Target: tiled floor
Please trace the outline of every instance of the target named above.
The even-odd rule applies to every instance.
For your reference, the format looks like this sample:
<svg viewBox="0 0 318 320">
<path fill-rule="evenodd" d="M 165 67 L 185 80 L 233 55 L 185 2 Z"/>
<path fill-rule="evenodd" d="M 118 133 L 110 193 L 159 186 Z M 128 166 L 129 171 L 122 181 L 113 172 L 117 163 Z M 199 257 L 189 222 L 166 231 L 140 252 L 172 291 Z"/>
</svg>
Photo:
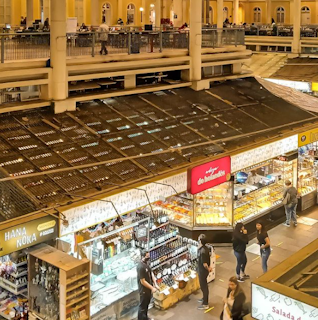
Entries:
<svg viewBox="0 0 318 320">
<path fill-rule="evenodd" d="M 227 287 L 227 281 L 231 276 L 235 275 L 236 260 L 233 254 L 231 247 L 218 247 L 215 252 L 221 257 L 217 260 L 216 275 L 216 279 L 209 285 L 210 293 L 210 307 L 214 307 L 212 310 L 206 313 L 197 309 L 198 304 L 197 299 L 201 298 L 201 292 L 199 291 L 173 307 L 165 311 L 161 311 L 152 309 L 150 315 L 157 320 L 172 320 L 191 319 L 202 320 L 206 319 L 213 320 L 218 319 L 223 308 L 222 299 L 225 295 Z M 269 268 L 273 267 L 317 238 L 318 234 L 318 223 L 310 226 L 299 223 L 296 229 L 292 225 L 289 229 L 281 224 L 269 231 L 269 235 L 272 249 L 272 253 L 269 259 Z M 248 261 L 246 272 L 251 276 L 251 279 L 261 275 L 261 262 L 257 254 L 247 253 Z M 306 216 L 318 220 L 318 206 L 305 211 L 301 216 Z M 242 287 L 250 302 L 251 280 L 243 282 Z M 255 239 L 250 241 L 249 245 L 256 242 Z"/>
</svg>

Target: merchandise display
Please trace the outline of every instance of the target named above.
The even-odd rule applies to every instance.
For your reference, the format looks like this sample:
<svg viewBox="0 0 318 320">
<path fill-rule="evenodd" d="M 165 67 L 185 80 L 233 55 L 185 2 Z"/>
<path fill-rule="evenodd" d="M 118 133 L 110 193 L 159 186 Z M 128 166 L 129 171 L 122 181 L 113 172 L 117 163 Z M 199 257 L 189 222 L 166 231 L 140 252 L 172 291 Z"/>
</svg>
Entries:
<svg viewBox="0 0 318 320">
<path fill-rule="evenodd" d="M 284 181 L 287 180 L 296 181 L 296 164 L 297 160 L 287 161 L 283 161 L 277 159 L 267 161 L 257 166 L 258 165 L 246 169 L 244 173 L 240 172 L 235 174 L 234 197 L 234 222 L 243 222 L 254 217 L 255 216 L 260 215 L 277 206 L 282 205 L 282 201 L 284 189 Z"/>
<path fill-rule="evenodd" d="M 220 185 L 210 189 L 204 191 L 194 196 L 195 202 L 195 219 L 196 225 L 201 226 L 211 225 L 222 226 L 232 226 L 232 182 L 227 182 Z"/>
<path fill-rule="evenodd" d="M 138 289 L 136 265 L 140 259 L 140 250 L 136 245 L 136 243 L 146 247 L 148 246 L 147 235 L 150 218 L 146 218 L 125 227 L 124 226 L 106 234 L 90 240 L 83 242 L 78 245 L 78 255 L 84 256 L 91 260 L 92 267 L 90 276 L 91 286 L 91 305 L 90 314 L 93 316 L 120 300 L 124 298 Z"/>
<path fill-rule="evenodd" d="M 27 274 L 28 276 L 27 265 L 27 255 L 23 252 L 17 252 L 17 257 L 14 262 L 11 260 L 9 255 L 4 256 L 0 258 L 0 317 L 7 319 L 19 319 L 23 320 L 27 319 L 28 309 L 28 301 L 27 297 L 28 285 L 28 281 Z"/>
<path fill-rule="evenodd" d="M 47 245 L 43 245 L 31 251 L 29 255 L 29 276 L 30 280 L 29 287 L 30 312 L 37 318 L 47 320 L 57 320 L 61 319 L 72 320 L 84 320 L 89 319 L 90 298 L 89 279 L 89 260 L 78 260 L 54 248 Z"/>
<path fill-rule="evenodd" d="M 232 226 L 232 182 L 226 182 L 217 186 L 194 195 L 192 195 L 186 192 L 168 198 L 164 201 L 157 201 L 154 205 L 156 210 L 162 211 L 162 214 L 168 216 L 169 221 L 176 223 L 182 227 L 188 228 L 210 226 Z"/>
<path fill-rule="evenodd" d="M 316 180 L 318 176 L 318 163 L 317 159 L 318 157 L 318 153 L 317 142 L 315 143 L 309 144 L 300 148 L 299 150 L 298 163 L 298 192 L 302 197 L 316 190 Z"/>
</svg>

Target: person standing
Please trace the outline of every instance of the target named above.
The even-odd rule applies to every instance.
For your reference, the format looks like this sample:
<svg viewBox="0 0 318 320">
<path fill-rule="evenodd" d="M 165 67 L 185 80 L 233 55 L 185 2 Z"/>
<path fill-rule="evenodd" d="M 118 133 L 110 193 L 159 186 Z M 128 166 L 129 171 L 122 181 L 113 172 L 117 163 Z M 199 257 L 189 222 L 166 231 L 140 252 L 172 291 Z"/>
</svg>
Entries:
<svg viewBox="0 0 318 320">
<path fill-rule="evenodd" d="M 284 224 L 285 226 L 290 227 L 290 221 L 292 220 L 294 224 L 295 228 L 297 225 L 297 217 L 296 212 L 298 201 L 297 197 L 297 193 L 298 193 L 296 188 L 292 186 L 292 184 L 288 179 L 285 183 L 286 188 L 283 194 L 283 201 L 285 209 L 286 217 L 286 221 Z"/>
<path fill-rule="evenodd" d="M 271 251 L 270 244 L 270 240 L 266 230 L 263 223 L 261 222 L 257 222 L 256 224 L 258 245 L 259 243 L 260 247 L 260 254 L 262 261 L 262 268 L 264 273 L 266 273 L 268 268 L 267 265 L 268 259 L 270 255 Z"/>
<path fill-rule="evenodd" d="M 221 320 L 242 320 L 244 315 L 245 315 L 244 310 L 244 304 L 246 300 L 246 297 L 243 291 L 240 286 L 236 277 L 231 277 L 229 280 L 227 295 L 226 296 L 223 300 L 224 304 L 224 308 L 221 314 L 220 319 Z"/>
<path fill-rule="evenodd" d="M 108 53 L 108 51 L 106 47 L 108 38 L 109 29 L 108 25 L 104 22 L 99 26 L 98 32 L 99 34 L 99 38 L 101 42 L 101 48 L 100 53 L 102 56 L 103 52 L 106 56 Z"/>
<path fill-rule="evenodd" d="M 148 316 L 148 308 L 153 294 L 157 291 L 157 287 L 155 278 L 149 265 L 150 255 L 148 251 L 144 250 L 141 253 L 141 260 L 138 264 L 137 269 L 137 277 L 138 285 L 140 300 L 138 312 L 138 320 L 152 320 Z"/>
<path fill-rule="evenodd" d="M 245 228 L 243 224 L 244 223 L 237 223 L 234 230 L 233 235 L 233 240 L 232 238 L 233 244 L 234 254 L 237 260 L 236 273 L 238 282 L 244 282 L 244 280 L 250 278 L 249 276 L 245 274 L 245 270 L 247 262 L 246 250 L 246 246 L 248 242 L 247 230 Z"/>
<path fill-rule="evenodd" d="M 206 246 L 207 240 L 205 235 L 201 234 L 198 239 L 199 244 L 198 253 L 198 272 L 200 287 L 203 294 L 203 298 L 197 301 L 202 304 L 197 308 L 200 310 L 205 310 L 209 309 L 208 301 L 209 297 L 209 291 L 208 287 L 207 278 L 212 269 L 210 266 L 210 249 Z"/>
</svg>

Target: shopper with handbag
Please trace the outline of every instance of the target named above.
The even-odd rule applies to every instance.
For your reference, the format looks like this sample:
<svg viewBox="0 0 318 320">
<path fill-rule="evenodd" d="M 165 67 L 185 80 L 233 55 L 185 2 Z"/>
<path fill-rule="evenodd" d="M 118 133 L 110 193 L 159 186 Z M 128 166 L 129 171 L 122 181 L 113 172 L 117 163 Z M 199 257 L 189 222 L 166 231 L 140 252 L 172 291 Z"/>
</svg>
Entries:
<svg viewBox="0 0 318 320">
<path fill-rule="evenodd" d="M 297 195 L 297 190 L 294 186 L 293 188 L 291 181 L 287 180 L 285 183 L 286 188 L 283 194 L 283 203 L 285 208 L 286 220 L 286 221 L 283 226 L 290 227 L 290 221 L 292 220 L 294 224 L 295 228 L 297 225 L 297 218 L 296 211 L 298 202 Z"/>
<path fill-rule="evenodd" d="M 244 307 L 246 299 L 246 297 L 236 277 L 231 277 L 229 280 L 228 289 L 226 297 L 223 299 L 224 303 L 224 307 L 220 317 L 220 320 L 242 320 L 243 318 L 246 314 L 246 312 L 244 312 Z"/>
</svg>

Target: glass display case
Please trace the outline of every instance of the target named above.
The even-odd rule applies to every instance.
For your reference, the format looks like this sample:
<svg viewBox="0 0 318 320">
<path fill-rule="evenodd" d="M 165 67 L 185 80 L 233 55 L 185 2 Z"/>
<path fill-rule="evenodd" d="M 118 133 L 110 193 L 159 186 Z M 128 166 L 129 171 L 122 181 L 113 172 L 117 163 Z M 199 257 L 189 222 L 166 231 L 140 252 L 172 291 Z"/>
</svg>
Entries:
<svg viewBox="0 0 318 320">
<path fill-rule="evenodd" d="M 291 180 L 294 184 L 296 180 L 297 159 L 289 161 L 285 161 L 278 159 L 273 159 L 246 169 L 242 172 L 238 172 L 235 174 L 234 197 L 234 223 L 241 222 L 245 222 L 269 211 L 277 206 L 282 205 L 282 201 L 284 189 L 284 180 Z"/>
<path fill-rule="evenodd" d="M 220 185 L 210 189 L 204 191 L 194 196 L 195 226 L 232 226 L 233 211 L 232 208 L 233 199 L 232 190 L 232 182 L 227 182 Z"/>
<path fill-rule="evenodd" d="M 95 314 L 100 314 L 100 311 L 104 310 L 129 296 L 131 294 L 136 293 L 138 288 L 136 267 L 140 259 L 140 249 L 135 245 L 138 241 L 148 244 L 149 230 L 148 228 L 150 219 L 146 218 L 132 224 L 113 231 L 90 240 L 83 242 L 78 245 L 78 256 L 88 258 L 91 262 L 91 273 L 90 277 L 91 285 L 91 307 L 90 312 L 93 319 Z"/>
<path fill-rule="evenodd" d="M 302 197 L 316 190 L 316 181 L 318 174 L 317 170 L 318 146 L 318 141 L 299 148 L 298 175 L 298 192 Z"/>
<path fill-rule="evenodd" d="M 161 210 L 163 215 L 167 215 L 170 221 L 177 224 L 177 225 L 188 229 L 192 229 L 196 227 L 228 227 L 232 225 L 232 182 L 227 182 L 213 188 L 206 190 L 195 195 L 192 195 L 186 192 L 165 199 L 165 201 L 159 201 L 154 204 L 154 210 Z"/>
</svg>

